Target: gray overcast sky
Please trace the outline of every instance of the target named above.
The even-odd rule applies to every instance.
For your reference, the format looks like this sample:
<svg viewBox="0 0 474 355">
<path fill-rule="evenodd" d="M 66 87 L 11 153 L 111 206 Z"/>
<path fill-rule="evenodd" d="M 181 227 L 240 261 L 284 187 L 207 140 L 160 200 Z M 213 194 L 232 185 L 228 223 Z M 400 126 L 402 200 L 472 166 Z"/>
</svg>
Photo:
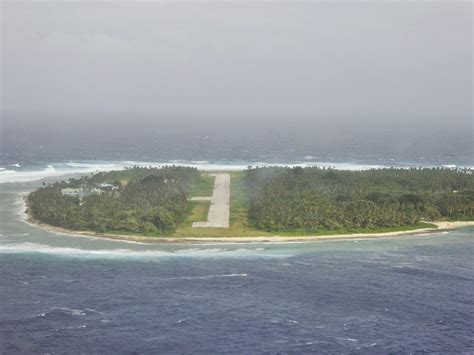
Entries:
<svg viewBox="0 0 474 355">
<path fill-rule="evenodd" d="M 451 0 L 439 2 L 425 1 L 306 1 L 224 2 L 202 1 L 180 2 L 64 2 L 58 1 L 2 2 L 1 65 L 2 115 L 15 114 L 35 121 L 51 116 L 67 120 L 78 116 L 99 119 L 123 117 L 164 122 L 172 120 L 227 120 L 237 118 L 242 121 L 303 121 L 320 122 L 330 120 L 333 124 L 383 122 L 448 124 L 472 130 L 472 2 Z"/>
</svg>

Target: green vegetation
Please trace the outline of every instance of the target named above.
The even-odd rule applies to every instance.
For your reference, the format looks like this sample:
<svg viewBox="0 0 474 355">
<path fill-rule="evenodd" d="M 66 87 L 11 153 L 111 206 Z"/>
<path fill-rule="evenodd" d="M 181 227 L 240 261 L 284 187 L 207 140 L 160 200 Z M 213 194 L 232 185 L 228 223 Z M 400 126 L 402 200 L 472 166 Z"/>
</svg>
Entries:
<svg viewBox="0 0 474 355">
<path fill-rule="evenodd" d="M 191 205 L 190 212 L 185 220 L 182 225 L 184 227 L 191 228 L 193 222 L 204 221 L 207 219 L 208 213 L 210 206 L 210 201 L 191 201 L 190 204 Z"/>
<path fill-rule="evenodd" d="M 351 232 L 390 230 L 419 225 L 422 220 L 426 221 L 443 219 L 456 220 L 468 220 L 474 218 L 474 176 L 465 172 L 454 171 L 446 169 L 384 169 L 365 171 L 340 171 L 315 168 L 280 168 L 272 167 L 247 170 L 245 179 L 247 190 L 250 197 L 249 217 L 256 228 L 272 232 L 283 232 L 313 235 L 328 231 Z"/>
<path fill-rule="evenodd" d="M 370 233 L 384 233 L 404 231 L 409 231 L 422 229 L 427 228 L 438 228 L 436 224 L 424 222 L 422 222 L 412 225 L 404 225 L 396 227 L 379 227 L 363 228 L 364 227 L 357 228 L 341 228 L 332 230 L 326 229 L 312 230 L 300 229 L 281 231 L 277 232 L 279 236 L 319 236 L 342 235 Z"/>
<path fill-rule="evenodd" d="M 193 184 L 200 179 L 200 174 L 197 169 L 181 167 L 149 168 L 134 167 L 129 169 L 97 174 L 91 177 L 84 177 L 43 187 L 31 193 L 28 198 L 29 211 L 33 218 L 52 225 L 77 230 L 91 230 L 97 232 L 121 232 L 151 235 L 168 234 L 172 233 L 181 222 L 186 218 L 191 206 L 187 198 Z M 100 193 L 87 193 L 101 184 L 111 182 L 117 185 L 117 190 Z M 71 187 L 81 188 L 82 197 L 64 195 L 62 190 Z"/>
<path fill-rule="evenodd" d="M 115 234 L 152 236 L 169 235 L 176 237 L 233 237 L 282 235 L 287 236 L 343 234 L 377 232 L 388 232 L 436 227 L 426 222 L 437 220 L 474 220 L 474 175 L 469 171 L 456 171 L 445 169 L 383 169 L 357 172 L 315 168 L 283 168 L 277 167 L 249 169 L 243 172 L 226 172 L 231 175 L 230 228 L 192 228 L 192 222 L 207 220 L 210 201 L 190 201 L 191 196 L 212 196 L 214 177 L 191 168 L 171 166 L 159 169 L 134 167 L 120 171 L 105 172 L 42 187 L 30 194 L 28 198 L 29 212 L 33 218 L 48 224 L 65 228 Z"/>
<path fill-rule="evenodd" d="M 230 224 L 229 228 L 192 228 L 192 222 L 207 220 L 207 211 L 204 218 L 198 210 L 207 202 L 197 202 L 192 212 L 193 217 L 188 218 L 188 222 L 183 224 L 178 227 L 173 236 L 178 237 L 238 237 L 261 236 L 271 236 L 273 233 L 255 229 L 251 224 L 248 218 L 249 201 L 245 186 L 245 172 L 225 172 L 230 174 L 231 178 L 230 195 Z M 207 203 L 207 208 L 209 207 L 209 203 Z"/>
<path fill-rule="evenodd" d="M 215 177 L 207 175 L 208 174 L 201 174 L 200 178 L 198 179 L 196 183 L 194 183 L 191 189 L 190 194 L 191 197 L 202 196 L 212 196 L 214 185 L 214 183 Z"/>
</svg>

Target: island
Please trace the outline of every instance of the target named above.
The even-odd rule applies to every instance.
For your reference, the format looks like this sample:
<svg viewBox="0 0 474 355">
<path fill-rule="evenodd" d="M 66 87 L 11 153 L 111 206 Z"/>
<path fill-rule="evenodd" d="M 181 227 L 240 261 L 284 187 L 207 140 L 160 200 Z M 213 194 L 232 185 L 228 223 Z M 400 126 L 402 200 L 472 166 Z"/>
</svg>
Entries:
<svg viewBox="0 0 474 355">
<path fill-rule="evenodd" d="M 173 241 L 274 241 L 340 239 L 411 234 L 474 225 L 474 175 L 470 169 L 424 168 L 401 169 L 397 168 L 374 169 L 363 171 L 347 171 L 314 167 L 250 167 L 244 171 L 202 172 L 194 168 L 178 166 L 152 167 L 136 166 L 117 171 L 103 172 L 45 185 L 32 192 L 26 197 L 27 211 L 30 221 L 49 229 L 76 234 L 148 242 Z"/>
</svg>

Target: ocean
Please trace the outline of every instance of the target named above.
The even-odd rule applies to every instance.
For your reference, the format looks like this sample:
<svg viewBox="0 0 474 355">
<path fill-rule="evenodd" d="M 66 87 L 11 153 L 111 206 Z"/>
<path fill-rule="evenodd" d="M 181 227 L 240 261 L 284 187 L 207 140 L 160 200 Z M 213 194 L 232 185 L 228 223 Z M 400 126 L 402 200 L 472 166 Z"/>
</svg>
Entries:
<svg viewBox="0 0 474 355">
<path fill-rule="evenodd" d="M 41 185 L 42 180 L 64 179 L 64 174 L 90 173 L 98 169 L 111 169 L 134 162 L 90 161 L 44 163 L 37 166 L 4 166 L 0 174 L 3 179 L 0 190 L 0 353 L 262 353 L 474 353 L 474 300 L 474 228 L 415 236 L 382 238 L 374 240 L 331 241 L 307 243 L 144 244 L 67 235 L 43 230 L 25 222 L 21 195 Z M 223 162 L 186 162 L 193 166 L 221 169 Z M 341 162 L 340 168 L 362 169 L 374 166 Z"/>
</svg>

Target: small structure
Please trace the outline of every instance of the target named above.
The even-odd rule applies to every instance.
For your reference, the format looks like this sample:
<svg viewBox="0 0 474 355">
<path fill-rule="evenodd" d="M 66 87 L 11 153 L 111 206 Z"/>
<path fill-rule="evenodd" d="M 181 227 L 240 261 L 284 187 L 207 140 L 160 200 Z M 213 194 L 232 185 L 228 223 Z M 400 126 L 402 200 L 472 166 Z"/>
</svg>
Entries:
<svg viewBox="0 0 474 355">
<path fill-rule="evenodd" d="M 100 185 L 99 183 L 99 188 L 103 190 L 110 191 L 118 190 L 120 188 L 117 186 L 112 184 L 106 183 L 101 183 Z"/>
<path fill-rule="evenodd" d="M 102 190 L 95 188 L 89 189 L 85 189 L 81 187 L 82 188 L 65 188 L 60 191 L 64 195 L 69 196 L 82 198 L 89 195 L 96 194 L 101 194 Z"/>
</svg>

